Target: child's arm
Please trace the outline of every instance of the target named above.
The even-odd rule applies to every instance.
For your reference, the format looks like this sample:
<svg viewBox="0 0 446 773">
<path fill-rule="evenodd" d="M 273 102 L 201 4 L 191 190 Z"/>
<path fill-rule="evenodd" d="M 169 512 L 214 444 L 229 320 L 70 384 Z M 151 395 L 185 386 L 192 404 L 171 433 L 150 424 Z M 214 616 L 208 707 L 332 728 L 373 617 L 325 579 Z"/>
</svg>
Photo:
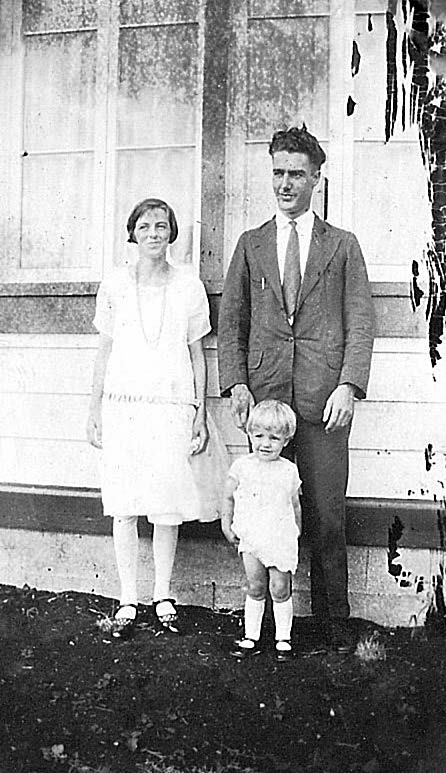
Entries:
<svg viewBox="0 0 446 773">
<path fill-rule="evenodd" d="M 224 535 L 230 544 L 237 545 L 239 541 L 238 538 L 232 529 L 232 524 L 234 513 L 234 496 L 233 496 L 237 483 L 235 479 L 229 476 L 225 486 L 222 505 L 221 526 Z"/>
<path fill-rule="evenodd" d="M 295 520 L 298 530 L 299 537 L 302 532 L 302 518 L 300 501 L 299 492 L 296 492 L 292 497 L 292 503 L 294 511 L 295 516 Z"/>
</svg>

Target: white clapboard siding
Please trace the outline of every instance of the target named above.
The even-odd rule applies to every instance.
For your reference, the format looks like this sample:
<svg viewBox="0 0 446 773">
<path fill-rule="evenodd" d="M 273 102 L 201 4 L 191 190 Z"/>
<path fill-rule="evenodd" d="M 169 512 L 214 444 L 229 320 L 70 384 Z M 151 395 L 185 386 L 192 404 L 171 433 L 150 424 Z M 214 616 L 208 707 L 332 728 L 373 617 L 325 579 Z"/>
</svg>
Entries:
<svg viewBox="0 0 446 773">
<path fill-rule="evenodd" d="M 85 427 L 97 336 L 41 335 L 4 336 L 0 337 L 0 361 L 2 377 L 0 381 L 0 484 L 51 486 L 64 486 L 78 488 L 99 487 L 98 453 L 85 442 Z M 432 378 L 426 341 L 419 339 L 378 339 L 375 345 L 368 399 L 357 404 L 351 439 L 351 473 L 348 493 L 354 497 L 415 498 L 430 496 L 443 471 L 435 468 L 426 474 L 425 449 L 429 443 L 441 451 L 446 441 L 446 391 L 441 367 L 435 370 L 436 380 Z M 246 436 L 233 426 L 228 400 L 219 398 L 216 343 L 215 337 L 209 337 L 206 342 L 209 377 L 209 407 L 232 458 L 246 450 Z"/>
<path fill-rule="evenodd" d="M 2 484 L 73 487 L 78 488 L 99 488 L 99 453 L 82 441 L 62 441 L 43 439 L 11 438 L 0 438 L 0 467 Z M 431 498 L 435 492 L 438 496 L 438 474 L 427 474 L 424 463 L 424 456 L 421 451 L 395 451 L 351 450 L 351 470 L 348 494 L 353 497 L 380 498 Z M 228 448 L 231 459 L 242 451 L 241 446 Z"/>
<path fill-rule="evenodd" d="M 1 335 L 0 340 L 0 393 L 11 392 L 36 392 L 62 394 L 90 394 L 94 359 L 98 340 L 97 336 L 91 335 L 78 336 L 70 335 Z"/>
<path fill-rule="evenodd" d="M 11 483 L 18 485 L 57 486 L 83 488 L 99 488 L 99 452 L 84 441 L 72 441 L 7 437 L 0 439 L 0 480 L 3 485 Z"/>
<path fill-rule="evenodd" d="M 416 451 L 430 443 L 437 448 L 442 444 L 446 444 L 444 406 L 438 404 L 418 403 L 366 402 L 357 403 L 350 441 L 350 449 L 395 450 Z M 7 394 L 7 399 L 0 402 L 0 437 L 7 437 L 81 441 L 85 439 L 85 426 L 89 400 L 88 395 L 46 394 L 41 393 L 35 394 Z M 231 419 L 229 401 L 210 397 L 209 408 L 226 444 L 235 446 L 247 444 L 245 434 L 237 429 Z"/>
<path fill-rule="evenodd" d="M 347 494 L 352 497 L 367 498 L 426 499 L 431 501 L 435 498 L 442 500 L 444 496 L 444 461 L 430 471 L 426 471 L 424 455 L 422 451 L 391 451 L 387 452 L 368 450 L 353 450 L 350 455 L 350 474 Z"/>
</svg>

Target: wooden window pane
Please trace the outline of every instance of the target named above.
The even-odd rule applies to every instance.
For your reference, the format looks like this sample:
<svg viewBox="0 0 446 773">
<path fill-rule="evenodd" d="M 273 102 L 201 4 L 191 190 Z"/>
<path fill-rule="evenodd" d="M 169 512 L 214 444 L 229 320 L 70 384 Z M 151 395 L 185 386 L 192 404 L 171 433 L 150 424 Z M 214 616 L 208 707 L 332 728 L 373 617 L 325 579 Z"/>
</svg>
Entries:
<svg viewBox="0 0 446 773">
<path fill-rule="evenodd" d="M 177 22 L 189 22 L 197 20 L 199 8 L 199 0 L 168 0 L 156 0 L 156 2 L 147 2 L 147 0 L 121 0 L 120 5 L 120 22 L 122 25 L 129 24 L 163 24 Z"/>
<path fill-rule="evenodd" d="M 23 170 L 23 189 L 21 243 L 21 269 L 33 268 L 37 269 L 88 268 L 92 262 L 90 239 L 92 204 L 92 187 L 93 153 L 65 154 L 46 156 L 32 156 L 25 159 Z M 88 270 L 83 277 L 88 278 Z M 38 281 L 38 275 L 34 278 Z"/>
<path fill-rule="evenodd" d="M 118 152 L 117 165 L 117 179 L 115 205 L 115 260 L 118 264 L 125 255 L 125 242 L 127 238 L 126 223 L 131 210 L 138 201 L 150 196 L 160 197 L 165 200 L 173 207 L 179 223 L 179 236 L 172 248 L 173 256 L 180 262 L 190 262 L 192 254 L 192 237 L 195 201 L 194 179 L 195 169 L 195 149 L 163 149 L 124 151 Z"/>
<path fill-rule="evenodd" d="M 429 221 L 425 173 L 420 154 L 414 151 L 415 146 L 412 142 L 386 144 L 382 143 L 355 142 L 354 209 L 354 228 L 370 266 L 402 265 L 409 271 L 413 259 L 419 259 L 427 242 L 426 228 Z"/>
<path fill-rule="evenodd" d="M 42 35 L 25 38 L 24 107 L 24 147 L 27 152 L 55 149 L 92 148 L 94 133 L 96 43 L 96 32 L 79 32 L 71 34 Z"/>
<path fill-rule="evenodd" d="M 327 137 L 328 127 L 328 19 L 323 17 L 302 17 L 284 20 L 269 20 L 251 21 L 248 28 L 249 42 L 248 65 L 248 140 L 268 137 L 275 128 L 292 125 L 304 120 L 310 131 L 320 137 Z"/>
<path fill-rule="evenodd" d="M 62 0 L 23 0 L 23 33 L 49 30 L 76 29 L 95 26 L 97 22 L 97 0 Z"/>
<path fill-rule="evenodd" d="M 358 139 L 372 138 L 384 140 L 385 134 L 385 114 L 387 75 L 386 66 L 386 39 L 387 35 L 385 14 L 373 16 L 372 30 L 368 30 L 368 15 L 356 15 L 356 40 L 361 58 L 358 72 L 353 79 L 354 97 L 356 103 L 354 115 L 354 136 Z"/>
<path fill-rule="evenodd" d="M 249 0 L 248 5 L 248 16 L 258 16 L 262 17 L 267 16 L 278 17 L 283 16 L 321 14 L 329 14 L 329 0 Z"/>
<path fill-rule="evenodd" d="M 118 135 L 118 145 L 158 145 L 194 143 L 196 134 L 197 95 L 198 31 L 196 25 L 161 28 L 145 28 L 122 30 L 120 35 L 119 58 Z"/>
</svg>

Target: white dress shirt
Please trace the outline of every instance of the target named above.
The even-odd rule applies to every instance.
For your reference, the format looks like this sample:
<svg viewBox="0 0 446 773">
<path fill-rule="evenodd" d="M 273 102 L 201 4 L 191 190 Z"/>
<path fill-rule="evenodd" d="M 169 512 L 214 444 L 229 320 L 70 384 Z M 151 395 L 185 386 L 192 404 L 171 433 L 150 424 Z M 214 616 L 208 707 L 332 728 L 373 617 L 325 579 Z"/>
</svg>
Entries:
<svg viewBox="0 0 446 773">
<path fill-rule="evenodd" d="M 309 209 L 302 215 L 294 219 L 296 223 L 296 228 L 299 239 L 300 261 L 300 265 L 301 277 L 303 278 L 308 256 L 315 215 L 313 211 Z M 277 239 L 277 255 L 280 279 L 283 283 L 284 268 L 287 245 L 291 227 L 289 223 L 290 219 L 278 209 L 276 215 Z"/>
</svg>

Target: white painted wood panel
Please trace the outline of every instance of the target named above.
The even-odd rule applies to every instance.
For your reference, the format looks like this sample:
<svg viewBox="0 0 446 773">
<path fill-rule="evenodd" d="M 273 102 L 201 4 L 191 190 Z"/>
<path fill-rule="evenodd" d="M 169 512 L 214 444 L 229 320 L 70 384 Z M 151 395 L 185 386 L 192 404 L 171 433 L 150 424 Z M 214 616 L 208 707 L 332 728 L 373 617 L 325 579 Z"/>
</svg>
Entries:
<svg viewBox="0 0 446 773">
<path fill-rule="evenodd" d="M 362 401 L 355 406 L 355 413 L 349 447 L 359 449 L 416 450 L 426 447 L 430 443 L 438 449 L 446 449 L 446 413 L 444 404 L 417 403 L 377 402 Z"/>
<path fill-rule="evenodd" d="M 350 455 L 350 474 L 348 490 L 348 497 L 377 498 L 426 499 L 431 501 L 435 496 L 441 499 L 444 495 L 444 488 L 442 484 L 444 477 L 444 459 L 439 464 L 438 468 L 434 467 L 430 472 L 426 471 L 424 455 L 423 451 L 395 451 L 387 452 L 367 450 L 353 450 Z"/>
<path fill-rule="evenodd" d="M 99 486 L 98 463 L 98 452 L 86 442 L 55 440 L 12 438 L 0 438 L 0 482 L 21 484 L 36 485 L 80 487 L 90 487 L 95 488 Z"/>
<path fill-rule="evenodd" d="M 2 375 L 0 381 L 0 393 L 7 393 L 14 392 L 21 393 L 88 394 L 91 388 L 95 350 L 91 349 L 39 348 L 0 348 L 0 370 Z"/>
<path fill-rule="evenodd" d="M 98 459 L 100 454 L 84 442 L 37 439 L 0 438 L 0 482 L 19 485 L 56 486 L 81 488 L 88 487 L 99 488 Z M 439 481 L 441 470 L 426 472 L 423 451 L 396 451 L 388 452 L 365 450 L 359 451 L 353 449 L 351 453 L 351 469 L 348 495 L 354 497 L 432 499 L 435 492 L 437 496 L 441 487 Z M 243 451 L 241 447 L 232 447 L 228 448 L 231 457 Z"/>
<path fill-rule="evenodd" d="M 2 335 L 0 339 L 0 393 L 0 484 L 77 487 L 99 487 L 97 454 L 84 440 L 85 425 L 97 336 Z M 368 400 L 357 404 L 351 439 L 351 470 L 349 495 L 363 497 L 430 497 L 443 476 L 444 456 L 446 390 L 443 364 L 435 370 L 436 382 L 432 376 L 426 341 L 414 339 L 378 339 L 375 346 Z M 233 426 L 228 400 L 219 398 L 216 341 L 215 336 L 209 336 L 206 343 L 209 372 L 209 407 L 232 457 L 246 451 L 246 437 Z M 424 451 L 429 441 L 437 452 L 431 473 L 426 473 Z"/>
</svg>

